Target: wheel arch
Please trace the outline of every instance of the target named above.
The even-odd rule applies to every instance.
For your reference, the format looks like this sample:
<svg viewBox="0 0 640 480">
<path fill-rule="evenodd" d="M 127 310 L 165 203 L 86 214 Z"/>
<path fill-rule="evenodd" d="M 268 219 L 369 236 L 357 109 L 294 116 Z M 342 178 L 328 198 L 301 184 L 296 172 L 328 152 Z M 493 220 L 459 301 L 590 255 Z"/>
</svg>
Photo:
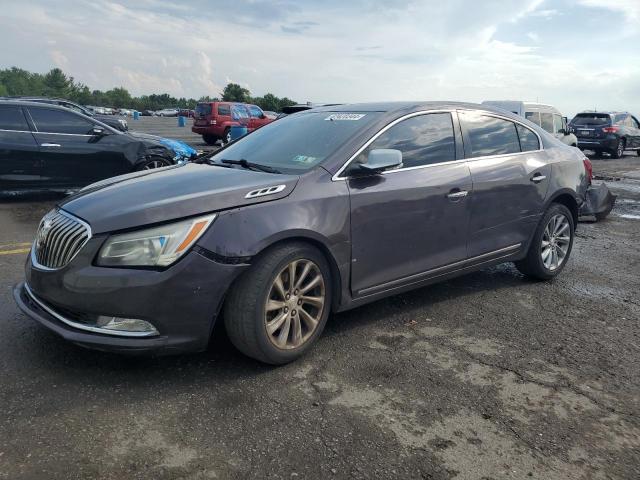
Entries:
<svg viewBox="0 0 640 480">
<path fill-rule="evenodd" d="M 328 245 L 325 239 L 320 238 L 318 235 L 314 235 L 310 232 L 300 231 L 295 231 L 286 236 L 278 236 L 263 244 L 259 250 L 253 258 L 258 257 L 274 247 L 289 243 L 306 243 L 318 249 L 326 259 L 330 269 L 332 285 L 332 311 L 335 311 L 341 303 L 343 279 L 337 260 Z"/>
<path fill-rule="evenodd" d="M 570 190 L 566 189 L 567 190 L 561 190 L 555 193 L 547 202 L 545 207 L 545 211 L 551 204 L 556 203 L 562 204 L 568 208 L 572 214 L 573 219 L 574 223 L 574 229 L 578 223 L 579 209 L 578 202 L 576 199 L 575 193 Z"/>
</svg>

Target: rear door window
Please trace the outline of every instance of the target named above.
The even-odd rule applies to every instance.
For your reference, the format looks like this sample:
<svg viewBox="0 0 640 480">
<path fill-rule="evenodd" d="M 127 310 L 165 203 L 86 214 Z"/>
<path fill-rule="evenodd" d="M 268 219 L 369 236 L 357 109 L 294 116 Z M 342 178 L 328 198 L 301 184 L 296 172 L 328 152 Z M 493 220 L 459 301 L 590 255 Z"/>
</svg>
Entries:
<svg viewBox="0 0 640 480">
<path fill-rule="evenodd" d="M 522 152 L 539 150 L 540 148 L 539 140 L 536 134 L 530 129 L 519 124 L 516 124 L 516 126 L 520 142 L 521 150 Z"/>
<path fill-rule="evenodd" d="M 434 113 L 409 118 L 395 125 L 383 133 L 359 156 L 356 162 L 365 162 L 369 151 L 376 149 L 397 149 L 403 153 L 403 168 L 407 168 L 456 160 L 454 134 L 451 113 Z"/>
<path fill-rule="evenodd" d="M 542 112 L 541 114 L 540 112 L 541 120 L 540 126 L 546 131 L 550 133 L 555 133 L 554 130 L 554 124 L 553 115 L 550 113 L 546 113 Z"/>
<path fill-rule="evenodd" d="M 486 115 L 465 112 L 462 117 L 467 133 L 471 152 L 471 157 L 478 157 L 516 153 L 521 151 L 515 122 Z"/>
<path fill-rule="evenodd" d="M 38 132 L 46 133 L 67 134 L 89 135 L 94 127 L 93 123 L 80 116 L 67 111 L 30 107 L 29 111 Z"/>
<path fill-rule="evenodd" d="M 30 130 L 20 106 L 5 105 L 0 107 L 0 130 L 26 131 Z"/>
<path fill-rule="evenodd" d="M 226 104 L 219 104 L 217 110 L 217 114 L 220 116 L 230 116 L 231 114 L 231 110 L 230 105 Z"/>
</svg>

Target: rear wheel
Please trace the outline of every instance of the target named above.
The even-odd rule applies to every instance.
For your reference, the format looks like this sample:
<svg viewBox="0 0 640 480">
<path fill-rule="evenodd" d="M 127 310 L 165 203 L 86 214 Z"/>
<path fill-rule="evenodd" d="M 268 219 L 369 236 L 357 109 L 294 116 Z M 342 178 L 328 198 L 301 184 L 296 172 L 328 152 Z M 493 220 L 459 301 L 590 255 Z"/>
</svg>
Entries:
<svg viewBox="0 0 640 480">
<path fill-rule="evenodd" d="M 259 257 L 258 261 L 239 280 L 232 288 L 225 303 L 224 312 L 225 325 L 231 342 L 242 352 L 248 356 L 266 363 L 281 364 L 291 362 L 305 353 L 322 333 L 330 311 L 331 299 L 331 280 L 329 267 L 323 254 L 312 246 L 302 243 L 291 243 L 272 248 Z"/>
<path fill-rule="evenodd" d="M 217 137 L 211 134 L 205 134 L 202 136 L 204 142 L 209 145 L 214 145 L 217 143 L 218 139 Z"/>
<path fill-rule="evenodd" d="M 554 203 L 549 208 L 541 220 L 535 232 L 526 257 L 522 260 L 514 262 L 520 272 L 527 276 L 541 280 L 550 280 L 559 274 L 565 266 L 569 258 L 573 244 L 575 227 L 573 217 L 570 211 L 565 205 Z"/>
<path fill-rule="evenodd" d="M 612 158 L 617 159 L 622 158 L 624 154 L 625 146 L 625 140 L 623 139 L 619 139 L 616 147 L 611 153 Z"/>
<path fill-rule="evenodd" d="M 232 138 L 231 137 L 231 133 L 230 128 L 226 128 L 228 129 L 225 129 L 222 140 L 223 145 L 225 145 L 231 142 Z"/>
</svg>

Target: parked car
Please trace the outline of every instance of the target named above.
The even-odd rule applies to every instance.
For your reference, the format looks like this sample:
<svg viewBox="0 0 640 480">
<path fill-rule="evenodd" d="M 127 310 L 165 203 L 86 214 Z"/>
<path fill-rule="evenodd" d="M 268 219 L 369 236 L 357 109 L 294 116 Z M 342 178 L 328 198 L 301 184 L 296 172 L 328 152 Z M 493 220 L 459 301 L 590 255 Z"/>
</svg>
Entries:
<svg viewBox="0 0 640 480">
<path fill-rule="evenodd" d="M 275 119 L 278 117 L 278 113 L 277 112 L 264 110 L 265 111 L 263 111 L 266 116 L 271 119 Z"/>
<path fill-rule="evenodd" d="M 96 119 L 65 108 L 39 102 L 10 101 L 0 101 L 0 193 L 29 190 L 56 190 L 63 191 L 79 188 L 96 181 L 134 171 L 172 165 L 187 160 L 181 152 L 167 144 L 159 137 L 116 130 Z M 188 153 L 190 158 L 195 151 Z"/>
<path fill-rule="evenodd" d="M 578 146 L 577 138 L 568 126 L 568 122 L 567 117 L 562 116 L 561 112 L 551 105 L 531 102 L 513 101 L 484 101 L 483 105 L 489 105 L 506 110 L 521 116 L 534 123 L 566 144 L 574 147 Z"/>
<path fill-rule="evenodd" d="M 155 112 L 151 110 L 145 109 L 146 110 L 142 110 L 140 113 L 141 116 L 155 116 Z"/>
<path fill-rule="evenodd" d="M 179 109 L 178 112 L 178 116 L 191 117 L 195 116 L 194 115 L 194 110 L 188 109 Z"/>
<path fill-rule="evenodd" d="M 576 115 L 571 122 L 571 127 L 575 130 L 578 140 L 578 148 L 592 150 L 599 156 L 603 153 L 608 153 L 614 158 L 621 158 L 626 150 L 634 150 L 640 156 L 640 122 L 632 115 L 626 112 L 583 112 Z"/>
<path fill-rule="evenodd" d="M 19 97 L 0 97 L 0 100 L 16 100 L 27 101 L 57 105 L 67 108 L 84 115 L 89 116 L 118 130 L 123 131 L 128 131 L 128 124 L 126 120 L 113 117 L 109 115 L 105 115 L 103 107 L 91 107 L 95 110 L 92 110 L 88 107 L 84 107 L 68 100 L 56 98 L 36 97 L 31 97 L 21 96 Z"/>
<path fill-rule="evenodd" d="M 178 109 L 172 108 L 164 108 L 166 109 L 162 109 L 155 112 L 156 116 L 165 117 L 174 117 L 178 116 Z"/>
<path fill-rule="evenodd" d="M 228 102 L 201 102 L 196 105 L 194 121 L 192 128 L 192 132 L 202 135 L 204 141 L 209 145 L 213 145 L 220 141 L 224 144 L 231 142 L 231 126 L 246 126 L 249 132 L 261 127 L 275 120 L 269 117 L 256 105 Z"/>
<path fill-rule="evenodd" d="M 512 260 L 524 275 L 547 281 L 560 273 L 570 258 L 577 216 L 586 186 L 584 155 L 518 116 L 484 106 L 456 102 L 364 104 L 312 109 L 271 123 L 221 149 L 203 163 L 128 175 L 105 181 L 61 202 L 41 220 L 27 263 L 25 282 L 15 286 L 14 297 L 23 312 L 64 338 L 87 347 L 130 353 L 174 353 L 206 349 L 217 318 L 223 318 L 231 341 L 245 354 L 273 365 L 289 362 L 306 352 L 319 337 L 331 312 L 343 311 L 394 294 Z"/>
</svg>

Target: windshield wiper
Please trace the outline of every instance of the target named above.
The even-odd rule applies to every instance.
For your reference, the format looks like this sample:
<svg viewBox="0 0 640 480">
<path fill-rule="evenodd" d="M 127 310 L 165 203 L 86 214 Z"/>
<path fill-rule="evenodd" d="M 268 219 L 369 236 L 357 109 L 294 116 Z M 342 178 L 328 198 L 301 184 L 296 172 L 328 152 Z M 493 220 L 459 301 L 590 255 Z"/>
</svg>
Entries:
<svg viewBox="0 0 640 480">
<path fill-rule="evenodd" d="M 277 174 L 281 173 L 280 171 L 269 166 L 256 163 L 250 162 L 245 159 L 235 160 L 227 159 L 223 159 L 219 161 L 224 164 L 231 165 L 238 165 L 244 168 L 248 169 Z"/>
</svg>

